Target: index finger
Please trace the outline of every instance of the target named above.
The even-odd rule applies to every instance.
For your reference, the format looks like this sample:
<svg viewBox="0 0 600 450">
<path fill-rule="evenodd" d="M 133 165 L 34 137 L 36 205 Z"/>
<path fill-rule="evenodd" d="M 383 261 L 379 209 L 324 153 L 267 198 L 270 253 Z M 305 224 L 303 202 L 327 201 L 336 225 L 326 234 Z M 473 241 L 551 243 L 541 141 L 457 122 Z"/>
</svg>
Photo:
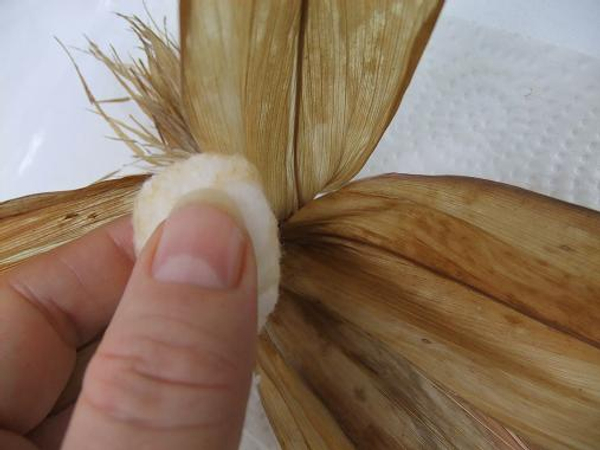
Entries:
<svg viewBox="0 0 600 450">
<path fill-rule="evenodd" d="M 0 373 L 0 427 L 22 433 L 31 429 L 46 416 L 67 382 L 74 365 L 76 349 L 101 332 L 112 316 L 132 270 L 134 259 L 130 218 L 126 217 L 104 226 L 73 242 L 35 258 L 0 276 L 0 359 L 3 363 Z"/>
</svg>

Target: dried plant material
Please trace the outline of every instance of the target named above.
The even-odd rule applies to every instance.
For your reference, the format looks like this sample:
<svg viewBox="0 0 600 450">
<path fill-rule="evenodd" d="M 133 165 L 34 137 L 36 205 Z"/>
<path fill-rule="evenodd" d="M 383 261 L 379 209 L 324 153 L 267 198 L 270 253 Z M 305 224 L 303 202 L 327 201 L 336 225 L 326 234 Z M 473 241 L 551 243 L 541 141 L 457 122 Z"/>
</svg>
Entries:
<svg viewBox="0 0 600 450">
<path fill-rule="evenodd" d="M 258 358 L 261 365 L 277 367 L 269 372 L 278 390 L 263 389 L 263 398 L 276 430 L 296 423 L 301 434 L 305 435 L 305 430 L 317 429 L 320 436 L 345 434 L 352 448 L 382 448 L 425 449 L 500 449 L 525 450 L 529 448 L 519 439 L 495 421 L 471 410 L 465 404 L 432 383 L 412 365 L 399 355 L 391 353 L 379 341 L 323 307 L 284 291 L 275 312 L 272 316 L 261 342 L 261 351 L 268 354 L 269 358 Z M 277 398 L 285 398 L 292 418 L 283 420 Z M 307 448 L 343 448 L 328 441 L 327 445 L 307 445 Z M 327 422 L 312 412 L 324 410 L 321 414 L 336 420 Z M 313 406 L 316 397 L 320 400 L 318 406 Z M 282 442 L 289 442 L 289 433 Z"/>
<path fill-rule="evenodd" d="M 390 175 L 346 187 L 348 204 L 375 211 L 385 205 L 385 224 L 395 223 L 394 233 L 403 237 L 394 243 L 395 252 L 412 261 L 418 261 L 433 270 L 490 295 L 498 301 L 545 324 L 600 348 L 600 221 L 598 212 L 578 207 L 520 189 L 476 179 L 451 177 L 416 177 Z M 370 231 L 370 237 L 382 245 L 388 238 L 384 232 L 370 227 L 370 217 L 366 215 L 350 223 L 339 215 L 336 205 L 332 204 L 325 217 L 341 229 L 346 227 L 347 236 L 359 227 Z M 378 198 L 379 205 L 372 198 Z"/>
<path fill-rule="evenodd" d="M 348 182 L 363 167 L 395 113 L 438 16 L 442 2 L 437 0 L 394 1 L 388 2 L 334 0 L 330 1 L 308 1 L 305 8 L 303 38 L 299 60 L 301 75 L 299 85 L 298 123 L 296 153 L 296 168 L 299 200 L 302 205 L 313 199 L 320 191 L 337 189 Z"/>
<path fill-rule="evenodd" d="M 241 155 L 223 155 L 207 153 L 193 156 L 170 166 L 144 183 L 135 201 L 133 219 L 135 249 L 139 253 L 156 228 L 167 219 L 172 210 L 183 203 L 194 201 L 213 205 L 228 212 L 242 223 L 252 242 L 257 266 L 258 286 L 258 325 L 260 330 L 277 302 L 280 273 L 279 261 L 280 253 L 277 221 L 264 194 L 259 174 L 254 166 Z"/>
<path fill-rule="evenodd" d="M 124 16 L 139 39 L 147 60 L 123 61 L 113 48 L 108 55 L 91 41 L 88 51 L 112 72 L 127 94 L 125 98 L 97 100 L 76 67 L 91 104 L 138 158 L 153 165 L 162 166 L 201 151 L 243 154 L 259 168 L 269 199 L 278 217 L 285 218 L 321 191 L 335 189 L 351 179 L 363 166 L 395 112 L 431 32 L 441 6 L 441 0 L 377 3 L 366 1 L 354 2 L 350 8 L 341 0 L 328 2 L 276 1 L 246 2 L 208 0 L 199 2 L 182 1 L 180 11 L 182 53 L 166 30 L 147 25 L 137 18 Z M 155 125 L 151 130 L 133 117 L 129 123 L 111 116 L 105 109 L 105 102 L 133 100 Z"/>
<path fill-rule="evenodd" d="M 183 111 L 183 103 L 180 76 L 180 61 L 179 48 L 166 29 L 160 29 L 156 24 L 148 25 L 135 16 L 120 16 L 128 22 L 138 39 L 146 60 L 138 58 L 127 62 L 122 59 L 113 47 L 108 54 L 92 41 L 88 41 L 88 52 L 110 70 L 119 84 L 123 87 L 127 96 L 116 99 L 96 99 L 74 59 L 65 46 L 61 43 L 74 65 L 88 98 L 94 109 L 110 126 L 118 139 L 122 140 L 130 149 L 135 157 L 150 164 L 149 169 L 153 166 L 165 166 L 175 161 L 200 152 L 198 145 L 191 133 Z M 134 117 L 130 117 L 128 122 L 112 117 L 105 108 L 107 103 L 133 101 L 144 115 L 151 119 L 154 128 L 147 127 Z"/>
<path fill-rule="evenodd" d="M 147 176 L 139 175 L 97 183 L 85 188 L 70 191 L 33 195 L 0 203 L 0 273 L 28 258 L 47 251 L 76 238 L 131 211 L 134 196 Z"/>
<path fill-rule="evenodd" d="M 299 0 L 284 2 L 273 0 L 254 2 L 239 2 L 235 0 L 209 0 L 205 1 L 182 1 L 180 5 L 180 20 L 182 51 L 182 77 L 186 110 L 193 133 L 202 149 L 209 152 L 242 153 L 257 166 L 264 182 L 267 194 L 278 217 L 286 217 L 297 208 L 294 165 L 294 121 L 296 94 L 297 41 L 300 28 L 301 4 Z"/>
<path fill-rule="evenodd" d="M 266 409 L 283 450 L 320 449 L 350 450 L 355 448 L 333 417 L 314 393 L 304 383 L 299 375 L 290 367 L 286 363 L 270 338 L 270 333 L 263 333 L 260 338 L 258 359 L 261 378 L 260 390 Z"/>
<path fill-rule="evenodd" d="M 440 177 L 384 176 L 349 185 L 304 207 L 284 227 L 283 288 L 301 299 L 317 303 L 377 340 L 391 353 L 407 359 L 437 383 L 546 449 L 595 449 L 600 441 L 600 348 L 594 338 L 596 331 L 586 317 L 599 317 L 600 214 L 518 189 L 479 180 Z M 562 298 L 560 315 L 558 311 L 556 298 Z"/>
<path fill-rule="evenodd" d="M 204 151 L 245 154 L 259 169 L 269 198 L 278 217 L 282 220 L 321 191 L 338 187 L 357 173 L 370 155 L 396 110 L 436 19 L 441 3 L 437 0 L 406 2 L 353 2 L 350 8 L 342 1 L 312 2 L 283 2 L 275 1 L 247 2 L 207 0 L 202 2 L 182 1 L 180 11 L 183 85 L 186 111 L 193 134 Z"/>
</svg>

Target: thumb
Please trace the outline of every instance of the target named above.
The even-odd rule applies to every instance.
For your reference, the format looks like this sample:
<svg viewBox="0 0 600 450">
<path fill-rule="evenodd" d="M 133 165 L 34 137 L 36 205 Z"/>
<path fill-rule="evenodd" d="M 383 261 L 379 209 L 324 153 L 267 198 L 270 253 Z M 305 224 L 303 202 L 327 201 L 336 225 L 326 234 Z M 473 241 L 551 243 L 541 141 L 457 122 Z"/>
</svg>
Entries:
<svg viewBox="0 0 600 450">
<path fill-rule="evenodd" d="M 139 257 L 120 304 L 86 373 L 81 392 L 62 449 L 198 449 L 232 449 L 238 446 L 244 418 L 256 348 L 256 269 L 251 243 L 245 231 L 229 216 L 217 208 L 196 204 L 177 209 L 154 234 Z"/>
</svg>

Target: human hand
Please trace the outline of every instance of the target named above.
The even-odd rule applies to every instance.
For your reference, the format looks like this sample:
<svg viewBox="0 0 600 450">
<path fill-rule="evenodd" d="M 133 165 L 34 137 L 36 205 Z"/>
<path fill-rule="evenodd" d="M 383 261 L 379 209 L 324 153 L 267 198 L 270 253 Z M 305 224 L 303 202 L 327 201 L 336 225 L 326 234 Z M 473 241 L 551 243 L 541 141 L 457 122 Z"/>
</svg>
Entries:
<svg viewBox="0 0 600 450">
<path fill-rule="evenodd" d="M 256 268 L 250 240 L 229 216 L 213 207 L 198 205 L 189 205 L 176 210 L 154 234 L 136 261 L 133 252 L 130 218 L 120 219 L 60 248 L 35 258 L 0 276 L 0 449 L 157 449 L 238 448 L 256 350 Z M 81 393 L 74 405 L 53 416 L 48 415 L 70 376 L 75 362 L 76 350 L 99 335 L 109 325 L 86 372 Z"/>
</svg>

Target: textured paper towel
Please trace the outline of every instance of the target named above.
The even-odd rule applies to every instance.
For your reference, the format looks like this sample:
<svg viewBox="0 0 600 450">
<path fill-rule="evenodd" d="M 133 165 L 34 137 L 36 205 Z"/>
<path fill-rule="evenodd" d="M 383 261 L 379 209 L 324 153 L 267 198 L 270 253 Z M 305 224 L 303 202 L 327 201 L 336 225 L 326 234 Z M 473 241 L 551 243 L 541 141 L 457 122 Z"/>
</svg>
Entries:
<svg viewBox="0 0 600 450">
<path fill-rule="evenodd" d="M 270 450 L 280 448 L 264 409 L 260 396 L 258 385 L 260 377 L 258 375 L 254 375 L 247 407 L 245 420 L 240 447 L 240 450 Z"/>
<path fill-rule="evenodd" d="M 463 20 L 446 16 L 438 24 L 397 114 L 361 176 L 389 172 L 470 175 L 512 184 L 595 209 L 600 209 L 600 60 L 568 50 L 505 32 L 479 26 Z"/>
</svg>

